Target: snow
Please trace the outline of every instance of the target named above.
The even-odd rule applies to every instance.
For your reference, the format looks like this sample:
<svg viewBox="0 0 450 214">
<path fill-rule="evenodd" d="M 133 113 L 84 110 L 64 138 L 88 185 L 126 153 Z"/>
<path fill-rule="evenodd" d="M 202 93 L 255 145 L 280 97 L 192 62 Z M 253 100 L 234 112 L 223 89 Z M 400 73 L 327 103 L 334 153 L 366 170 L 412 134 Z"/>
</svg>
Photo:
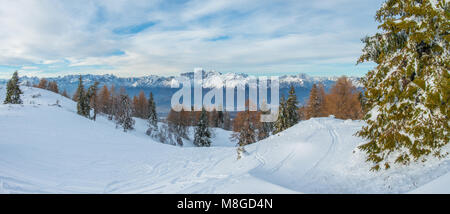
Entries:
<svg viewBox="0 0 450 214">
<path fill-rule="evenodd" d="M 393 167 L 388 171 L 373 172 L 369 171 L 371 165 L 365 162 L 365 154 L 355 148 L 365 141 L 353 135 L 364 123 L 360 121 L 342 120 L 331 118 L 317 118 L 301 122 L 288 130 L 246 147 L 247 153 L 238 161 L 235 144 L 229 141 L 230 132 L 215 128 L 211 148 L 198 148 L 193 146 L 191 142 L 186 142 L 184 147 L 167 145 L 156 142 L 145 134 L 146 120 L 136 119 L 135 130 L 125 133 L 113 123 L 103 116 L 99 116 L 97 122 L 76 115 L 76 104 L 72 101 L 49 91 L 22 86 L 24 105 L 8 105 L 0 104 L 0 193 L 409 193 L 449 193 L 450 171 L 450 160 L 431 160 L 425 164 L 414 164 L 404 167 Z M 5 87 L 0 85 L 0 101 L 4 101 Z M 58 101 L 61 107 L 53 105 Z"/>
<path fill-rule="evenodd" d="M 434 180 L 429 183 L 422 186 L 410 192 L 412 194 L 449 194 L 450 192 L 450 173 L 448 173 Z"/>
</svg>

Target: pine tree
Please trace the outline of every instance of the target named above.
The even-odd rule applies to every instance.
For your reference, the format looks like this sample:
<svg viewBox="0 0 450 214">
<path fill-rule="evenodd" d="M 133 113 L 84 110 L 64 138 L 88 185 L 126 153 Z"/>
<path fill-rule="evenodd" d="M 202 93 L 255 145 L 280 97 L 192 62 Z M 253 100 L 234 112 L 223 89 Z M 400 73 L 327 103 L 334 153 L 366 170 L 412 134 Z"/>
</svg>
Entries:
<svg viewBox="0 0 450 214">
<path fill-rule="evenodd" d="M 288 98 L 286 102 L 287 119 L 288 127 L 291 127 L 298 123 L 299 119 L 298 110 L 298 106 L 297 108 L 298 102 L 297 97 L 295 93 L 295 90 L 293 85 L 291 85 Z"/>
<path fill-rule="evenodd" d="M 12 78 L 8 81 L 7 86 L 7 92 L 6 97 L 4 101 L 4 104 L 22 104 L 22 99 L 21 101 L 20 95 L 24 93 L 20 90 L 18 73 L 16 70 L 13 74 Z"/>
<path fill-rule="evenodd" d="M 153 95 L 151 92 L 149 97 L 148 104 L 148 123 L 149 127 L 155 127 L 157 130 L 157 125 L 158 119 L 156 111 L 156 105 L 154 100 Z"/>
<path fill-rule="evenodd" d="M 365 105 L 368 111 L 364 118 L 367 124 L 356 135 L 366 138 L 369 142 L 359 147 L 368 154 L 367 161 L 374 163 L 372 170 L 378 170 L 383 167 L 388 169 L 392 163 L 407 164 L 413 161 L 425 161 L 431 156 L 442 157 L 448 154 L 441 149 L 450 142 L 449 122 L 450 105 L 448 104 L 450 96 L 450 79 L 449 70 L 450 66 L 449 49 L 449 13 L 450 3 L 445 0 L 432 1 L 428 0 L 387 0 L 377 12 L 376 20 L 382 24 L 378 27 L 384 31 L 362 40 L 365 44 L 363 53 L 358 62 L 373 61 L 378 65 L 374 70 L 369 71 L 363 79 L 363 83 L 366 89 L 365 94 L 367 101 Z"/>
<path fill-rule="evenodd" d="M 119 97 L 115 114 L 116 126 L 122 126 L 124 132 L 134 129 L 135 120 L 132 117 L 133 111 L 133 107 L 130 99 L 122 87 Z"/>
<path fill-rule="evenodd" d="M 258 118 L 255 112 L 250 112 L 248 108 L 247 110 L 243 112 L 239 112 L 237 117 L 239 122 L 239 124 L 236 123 L 237 128 L 235 128 L 235 133 L 233 137 L 233 138 L 238 140 L 237 144 L 241 147 L 254 143 L 257 141 L 258 133 L 259 128 L 257 123 Z"/>
<path fill-rule="evenodd" d="M 87 97 L 87 95 L 85 91 L 82 79 L 82 78 L 81 74 L 79 77 L 79 83 L 76 94 L 75 94 L 77 102 L 77 114 L 78 114 L 85 117 L 89 117 L 90 112 L 89 101 Z"/>
<path fill-rule="evenodd" d="M 288 123 L 288 118 L 287 113 L 286 102 L 284 96 L 282 96 L 280 102 L 278 114 L 278 117 L 275 123 L 275 127 L 274 134 L 281 132 L 289 128 Z"/>
<path fill-rule="evenodd" d="M 262 124 L 258 134 L 258 140 L 260 140 L 264 139 L 268 137 L 272 134 L 274 127 L 274 123 L 272 122 L 262 122 Z M 269 109 L 267 104 L 264 100 L 261 106 L 261 109 Z M 263 110 L 259 113 L 265 115 L 266 115 L 270 114 L 270 110 L 263 111 Z"/>
<path fill-rule="evenodd" d="M 199 147 L 209 147 L 211 144 L 211 140 L 210 142 L 211 134 L 208 125 L 209 120 L 205 108 L 202 108 L 202 110 L 199 121 L 195 130 L 194 143 L 193 141 L 194 145 L 195 145 Z"/>
<path fill-rule="evenodd" d="M 98 98 L 98 94 L 97 94 L 99 82 L 96 81 L 95 83 L 88 88 L 87 97 L 88 102 L 89 100 L 89 107 L 94 110 L 94 114 L 91 119 L 96 120 L 96 117 L 100 107 L 99 108 Z"/>
</svg>

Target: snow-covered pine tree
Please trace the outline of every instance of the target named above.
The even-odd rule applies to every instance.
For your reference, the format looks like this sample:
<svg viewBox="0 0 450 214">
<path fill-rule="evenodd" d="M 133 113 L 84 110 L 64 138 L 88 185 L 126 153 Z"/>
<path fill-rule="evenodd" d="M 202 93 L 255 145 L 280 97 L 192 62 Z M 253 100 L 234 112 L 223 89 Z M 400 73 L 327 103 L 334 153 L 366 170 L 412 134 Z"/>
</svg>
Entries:
<svg viewBox="0 0 450 214">
<path fill-rule="evenodd" d="M 195 145 L 199 147 L 209 147 L 211 144 L 211 140 L 210 142 L 211 134 L 208 125 L 209 120 L 205 108 L 202 108 L 201 116 L 200 116 L 196 129 L 195 128 L 194 145 Z"/>
<path fill-rule="evenodd" d="M 272 134 L 274 127 L 274 122 L 262 122 L 261 127 L 258 134 L 258 140 L 260 140 L 264 139 L 268 137 Z M 269 108 L 266 101 L 265 100 L 262 102 L 261 109 L 269 109 Z M 261 113 L 259 114 L 266 115 L 270 114 L 270 110 L 265 110 L 267 111 L 261 110 Z"/>
<path fill-rule="evenodd" d="M 21 101 L 20 95 L 23 94 L 21 90 L 19 84 L 19 80 L 18 73 L 16 70 L 13 74 L 12 78 L 8 81 L 7 86 L 6 99 L 5 97 L 4 104 L 22 104 L 22 99 Z"/>
<path fill-rule="evenodd" d="M 237 136 L 238 142 L 238 146 L 241 147 L 254 143 L 257 141 L 257 131 L 259 127 L 256 127 L 255 120 L 254 115 L 255 117 L 255 113 L 252 114 L 248 109 L 246 111 L 242 112 L 241 117 L 242 122 L 239 128 L 239 131 Z"/>
<path fill-rule="evenodd" d="M 364 118 L 367 123 L 357 135 L 365 138 L 369 142 L 359 147 L 368 154 L 367 161 L 375 163 L 372 170 L 378 170 L 382 167 L 389 168 L 391 163 L 407 164 L 413 161 L 425 161 L 432 156 L 441 157 L 446 156 L 449 152 L 441 149 L 450 142 L 449 119 L 450 77 L 449 73 L 450 65 L 449 53 L 450 29 L 449 14 L 450 2 L 445 0 L 387 0 L 377 12 L 376 20 L 382 24 L 378 27 L 383 31 L 362 40 L 365 44 L 363 53 L 358 62 L 372 61 L 378 64 L 374 70 L 369 71 L 363 79 L 363 83 L 366 89 L 365 96 L 367 100 L 366 105 L 368 112 Z"/>
<path fill-rule="evenodd" d="M 298 123 L 299 119 L 298 110 L 298 106 L 297 108 L 298 102 L 297 97 L 295 93 L 295 90 L 293 85 L 291 85 L 288 98 L 286 102 L 287 119 L 288 127 L 291 127 Z"/>
<path fill-rule="evenodd" d="M 85 117 L 89 117 L 90 112 L 89 101 L 86 94 L 83 83 L 81 74 L 79 77 L 79 82 L 76 94 L 77 106 L 77 114 L 78 114 Z"/>
<path fill-rule="evenodd" d="M 116 124 L 118 126 L 122 126 L 125 133 L 126 131 L 134 129 L 135 120 L 132 118 L 133 110 L 132 104 L 130 98 L 126 94 L 125 92 L 121 92 L 119 96 L 118 104 L 117 109 L 115 116 Z"/>
<path fill-rule="evenodd" d="M 260 114 L 256 112 L 250 112 L 248 108 L 247 110 L 243 112 L 239 112 L 238 116 L 240 121 L 239 122 L 239 130 L 236 134 L 236 132 L 232 135 L 232 139 L 237 139 L 237 155 L 238 155 L 237 159 L 241 159 L 242 153 L 246 153 L 245 146 L 256 142 L 258 137 L 259 137 L 261 129 L 259 121 L 259 118 Z"/>
<path fill-rule="evenodd" d="M 280 102 L 277 119 L 275 123 L 275 127 L 274 134 L 281 132 L 289 128 L 288 123 L 287 110 L 286 106 L 286 102 L 284 96 L 282 96 Z"/>
<path fill-rule="evenodd" d="M 95 122 L 96 118 L 96 117 L 100 107 L 99 105 L 98 94 L 97 94 L 99 82 L 95 80 L 94 84 L 89 87 L 87 93 L 87 99 L 89 103 L 89 108 L 94 110 L 94 115 L 90 118 L 93 119 Z"/>
<path fill-rule="evenodd" d="M 150 93 L 148 101 L 148 123 L 149 127 L 153 127 L 153 128 L 157 129 L 157 124 L 158 120 L 156 110 L 156 105 L 154 100 L 153 95 L 154 94 Z"/>
</svg>

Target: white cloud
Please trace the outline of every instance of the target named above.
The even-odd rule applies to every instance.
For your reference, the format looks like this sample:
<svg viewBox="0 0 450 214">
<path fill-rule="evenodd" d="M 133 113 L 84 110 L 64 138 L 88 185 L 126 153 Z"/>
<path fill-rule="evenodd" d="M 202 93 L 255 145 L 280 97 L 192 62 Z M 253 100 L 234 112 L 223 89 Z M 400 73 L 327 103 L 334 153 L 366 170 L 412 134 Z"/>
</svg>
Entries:
<svg viewBox="0 0 450 214">
<path fill-rule="evenodd" d="M 181 5 L 166 1 L 143 1 L 106 0 L 96 1 L 83 0 L 77 1 L 62 1 L 50 0 L 34 1 L 18 0 L 14 1 L 0 0 L 0 61 L 0 66 L 22 66 L 23 70 L 38 65 L 48 65 L 47 68 L 54 68 L 56 64 L 68 62 L 67 68 L 62 67 L 60 74 L 71 71 L 71 68 L 83 66 L 105 66 L 109 69 L 88 70 L 93 73 L 113 73 L 122 76 L 136 76 L 152 74 L 161 74 L 166 75 L 189 71 L 198 66 L 223 71 L 234 71 L 238 72 L 253 71 L 262 68 L 265 72 L 302 71 L 318 63 L 341 63 L 354 64 L 360 52 L 361 47 L 360 38 L 377 30 L 373 17 L 382 0 L 366 2 L 356 0 L 280 1 L 253 1 L 222 0 L 206 1 L 194 0 Z M 135 26 L 150 21 L 156 21 L 156 25 L 135 35 L 114 35 L 114 29 L 130 26 Z M 210 40 L 219 36 L 227 39 L 216 41 Z M 125 54 L 114 55 L 119 50 Z M 44 70 L 41 75 L 51 74 Z"/>
<path fill-rule="evenodd" d="M 38 70 L 39 68 L 35 66 L 24 66 L 20 69 L 25 70 Z"/>
</svg>

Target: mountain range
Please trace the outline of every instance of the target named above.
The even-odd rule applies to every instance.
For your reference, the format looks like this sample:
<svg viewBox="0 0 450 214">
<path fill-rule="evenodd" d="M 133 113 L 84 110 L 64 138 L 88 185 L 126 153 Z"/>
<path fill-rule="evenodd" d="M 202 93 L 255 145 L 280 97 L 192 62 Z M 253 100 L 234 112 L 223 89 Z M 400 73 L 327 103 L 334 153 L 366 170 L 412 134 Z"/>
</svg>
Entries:
<svg viewBox="0 0 450 214">
<path fill-rule="evenodd" d="M 172 95 L 180 88 L 171 88 L 171 83 L 176 80 L 176 76 L 164 76 L 152 75 L 140 77 L 119 77 L 111 74 L 101 75 L 86 74 L 88 75 L 82 75 L 83 82 L 86 87 L 97 81 L 100 83 L 100 88 L 104 85 L 110 86 L 114 84 L 117 89 L 121 87 L 125 88 L 130 97 L 136 95 L 142 90 L 148 95 L 151 91 L 154 94 L 155 100 L 158 106 L 157 111 L 162 113 L 170 111 L 170 102 Z M 313 84 L 323 84 L 326 90 L 329 90 L 339 77 L 318 77 L 300 73 L 296 75 L 285 75 L 279 77 L 280 87 L 280 96 L 287 96 L 290 86 L 294 86 L 298 100 L 301 105 L 305 104 Z M 222 73 L 215 71 L 203 71 L 203 82 L 204 92 L 208 92 L 211 88 L 222 87 L 223 82 L 231 83 L 232 85 L 243 84 L 247 84 L 251 76 L 241 73 Z M 68 75 L 64 76 L 45 78 L 49 81 L 56 81 L 60 91 L 66 90 L 69 95 L 73 94 L 77 89 L 79 75 Z M 38 84 L 40 79 L 37 77 L 22 76 L 20 80 L 22 84 Z M 360 77 L 349 77 L 357 88 L 361 88 Z M 187 72 L 179 75 L 193 80 L 194 72 Z M 0 84 L 4 84 L 9 80 L 0 79 Z"/>
</svg>

